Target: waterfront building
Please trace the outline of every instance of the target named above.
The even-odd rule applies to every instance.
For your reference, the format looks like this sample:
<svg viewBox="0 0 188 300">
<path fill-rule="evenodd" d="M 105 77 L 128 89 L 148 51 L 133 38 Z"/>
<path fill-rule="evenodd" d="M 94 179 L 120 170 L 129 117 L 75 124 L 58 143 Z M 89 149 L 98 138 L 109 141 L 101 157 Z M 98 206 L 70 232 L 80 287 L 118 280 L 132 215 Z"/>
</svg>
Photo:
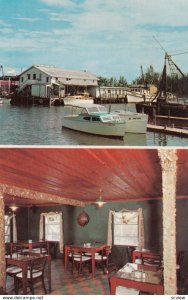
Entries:
<svg viewBox="0 0 188 300">
<path fill-rule="evenodd" d="M 63 97 L 70 96 L 78 94 L 87 94 L 91 96 L 95 96 L 95 90 L 98 85 L 98 77 L 91 73 L 86 71 L 70 70 L 61 69 L 51 65 L 32 65 L 31 67 L 22 72 L 19 76 L 19 87 L 13 101 L 26 101 L 29 103 L 34 101 L 38 101 L 42 104 L 46 103 L 47 104 L 59 103 L 63 101 Z"/>
</svg>

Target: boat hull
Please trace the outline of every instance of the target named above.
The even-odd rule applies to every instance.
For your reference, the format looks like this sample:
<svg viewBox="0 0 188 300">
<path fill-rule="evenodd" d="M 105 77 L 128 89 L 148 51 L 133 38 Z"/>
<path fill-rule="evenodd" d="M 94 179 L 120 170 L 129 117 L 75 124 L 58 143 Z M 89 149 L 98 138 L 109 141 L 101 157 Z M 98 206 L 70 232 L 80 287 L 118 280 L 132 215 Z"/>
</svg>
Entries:
<svg viewBox="0 0 188 300">
<path fill-rule="evenodd" d="M 125 133 L 134 133 L 145 134 L 147 130 L 148 116 L 147 114 L 137 113 L 132 112 L 128 111 L 123 111 L 119 110 L 121 111 L 115 111 L 116 114 L 117 112 L 123 122 L 125 122 Z"/>
<path fill-rule="evenodd" d="M 88 104 L 93 104 L 94 102 L 93 98 L 81 98 L 71 97 L 67 97 L 63 99 L 64 105 L 73 105 Z"/>
<path fill-rule="evenodd" d="M 110 137 L 114 137 L 123 138 L 125 133 L 125 124 L 124 122 L 120 123 L 107 123 L 88 121 L 76 120 L 76 118 L 74 119 L 64 116 L 63 121 L 63 127 L 78 131 L 95 135 L 98 135 Z"/>
<path fill-rule="evenodd" d="M 143 102 L 144 98 L 144 96 L 142 94 L 130 93 L 128 91 L 127 95 L 127 99 L 128 103 L 138 103 Z M 154 96 L 150 96 L 146 95 L 145 97 L 145 101 L 148 102 L 150 102 L 153 97 Z"/>
</svg>

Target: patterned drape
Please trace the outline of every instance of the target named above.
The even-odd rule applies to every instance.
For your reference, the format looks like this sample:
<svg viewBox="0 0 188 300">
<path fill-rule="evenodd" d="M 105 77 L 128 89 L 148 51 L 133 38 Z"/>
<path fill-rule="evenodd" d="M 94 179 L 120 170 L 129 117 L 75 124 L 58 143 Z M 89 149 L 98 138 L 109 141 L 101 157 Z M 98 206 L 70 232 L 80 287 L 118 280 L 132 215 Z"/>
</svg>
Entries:
<svg viewBox="0 0 188 300">
<path fill-rule="evenodd" d="M 117 213 L 122 213 L 122 218 L 125 218 L 126 216 L 126 212 L 134 212 L 138 214 L 138 246 L 140 249 L 144 248 L 144 242 L 145 244 L 144 237 L 144 223 L 143 212 L 142 208 L 138 208 L 140 209 L 134 211 L 130 210 L 123 209 Z M 117 212 L 110 210 L 109 212 L 108 225 L 107 242 L 107 243 L 111 248 L 112 246 L 112 223 L 113 217 Z M 129 222 L 128 218 L 127 217 L 127 222 Z"/>
<path fill-rule="evenodd" d="M 44 237 L 44 218 L 48 218 L 49 216 L 58 215 L 60 216 L 60 230 L 59 245 L 60 253 L 63 253 L 64 245 L 64 236 L 63 223 L 63 219 L 62 212 L 56 213 L 58 212 L 50 212 L 48 213 L 41 213 L 40 217 L 39 226 L 39 239 L 43 239 Z"/>
</svg>

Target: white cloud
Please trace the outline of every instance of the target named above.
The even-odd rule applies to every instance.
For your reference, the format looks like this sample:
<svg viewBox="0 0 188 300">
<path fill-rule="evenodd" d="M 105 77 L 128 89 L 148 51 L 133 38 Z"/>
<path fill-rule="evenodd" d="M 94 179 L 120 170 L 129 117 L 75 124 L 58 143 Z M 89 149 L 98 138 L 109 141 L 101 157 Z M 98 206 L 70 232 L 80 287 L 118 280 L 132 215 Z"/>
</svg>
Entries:
<svg viewBox="0 0 188 300">
<path fill-rule="evenodd" d="M 48 5 L 52 6 L 56 6 L 68 8 L 73 8 L 77 6 L 73 1 L 69 0 L 42 0 L 40 1 Z"/>
</svg>

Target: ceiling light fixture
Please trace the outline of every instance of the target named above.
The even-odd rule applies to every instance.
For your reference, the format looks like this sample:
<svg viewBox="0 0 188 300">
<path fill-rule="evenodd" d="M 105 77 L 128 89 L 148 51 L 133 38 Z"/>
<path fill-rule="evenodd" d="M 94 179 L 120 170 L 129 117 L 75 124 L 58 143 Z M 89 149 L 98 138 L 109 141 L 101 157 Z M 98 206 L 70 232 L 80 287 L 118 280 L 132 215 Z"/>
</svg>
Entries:
<svg viewBox="0 0 188 300">
<path fill-rule="evenodd" d="M 101 193 L 102 193 L 102 189 L 99 189 L 99 194 L 100 192 L 99 196 L 100 197 L 96 199 L 95 203 L 99 208 L 103 207 L 104 204 L 106 204 L 105 200 L 103 199 Z"/>
</svg>

